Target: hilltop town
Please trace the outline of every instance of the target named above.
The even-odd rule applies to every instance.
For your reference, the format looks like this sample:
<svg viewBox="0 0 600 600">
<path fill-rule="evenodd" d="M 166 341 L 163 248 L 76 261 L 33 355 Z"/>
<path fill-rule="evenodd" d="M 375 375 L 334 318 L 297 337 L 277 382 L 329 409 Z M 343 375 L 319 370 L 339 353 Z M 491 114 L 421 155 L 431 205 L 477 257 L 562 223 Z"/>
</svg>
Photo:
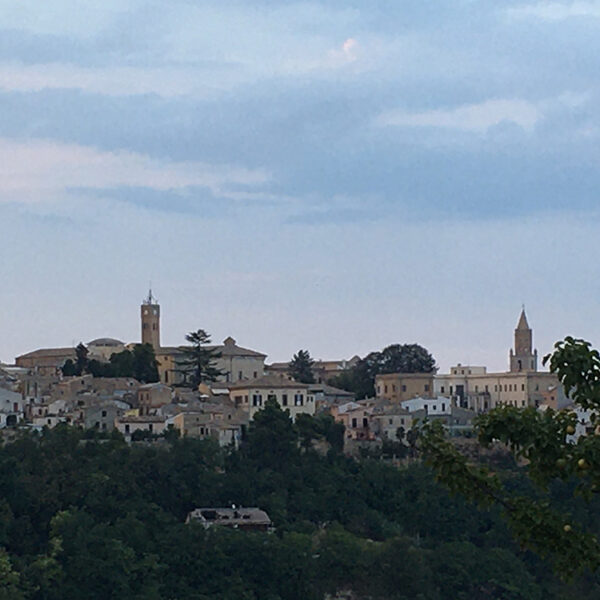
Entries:
<svg viewBox="0 0 600 600">
<path fill-rule="evenodd" d="M 95 339 L 78 347 L 38 349 L 15 358 L 15 365 L 0 365 L 0 427 L 41 429 L 63 423 L 104 432 L 119 431 L 127 440 L 153 439 L 175 430 L 182 437 L 214 438 L 222 446 L 238 446 L 248 425 L 269 400 L 273 400 L 295 420 L 301 414 L 328 414 L 344 426 L 344 445 L 348 454 L 389 442 L 410 445 L 410 428 L 425 419 L 438 420 L 454 435 L 470 435 L 475 416 L 501 405 L 563 408 L 570 403 L 555 375 L 539 370 L 537 350 L 533 348 L 533 333 L 523 308 L 514 331 L 514 346 L 509 352 L 508 371 L 490 373 L 485 366 L 455 364 L 448 373 L 438 373 L 434 367 L 427 372 L 387 372 L 374 375 L 371 396 L 358 398 L 354 391 L 333 386 L 361 362 L 361 358 L 308 362 L 309 376 L 303 381 L 295 376 L 289 363 L 268 363 L 264 352 L 239 346 L 234 338 L 228 337 L 219 345 L 197 346 L 214 369 L 215 377 L 201 376 L 193 383 L 188 379 L 189 346 L 167 347 L 161 345 L 161 308 L 151 291 L 140 307 L 141 342 L 127 343 L 111 338 Z M 145 348 L 150 358 L 150 376 L 105 376 L 105 367 L 116 363 L 119 356 L 131 356 L 135 349 Z M 580 426 L 583 430 L 590 425 L 582 412 Z M 85 365 L 75 366 L 84 359 Z"/>
</svg>

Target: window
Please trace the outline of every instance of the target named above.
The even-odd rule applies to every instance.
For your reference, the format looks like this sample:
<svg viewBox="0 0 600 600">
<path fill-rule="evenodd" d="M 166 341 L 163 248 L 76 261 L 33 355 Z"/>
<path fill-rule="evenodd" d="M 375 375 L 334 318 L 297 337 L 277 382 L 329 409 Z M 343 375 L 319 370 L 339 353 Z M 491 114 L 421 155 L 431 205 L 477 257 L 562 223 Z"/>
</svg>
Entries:
<svg viewBox="0 0 600 600">
<path fill-rule="evenodd" d="M 288 406 L 288 398 L 287 394 L 283 394 L 282 397 L 282 406 Z"/>
<path fill-rule="evenodd" d="M 432 406 L 433 411 L 436 411 L 437 410 L 437 406 L 435 405 Z"/>
<path fill-rule="evenodd" d="M 486 393 L 489 392 L 488 385 L 485 385 L 485 391 Z"/>
<path fill-rule="evenodd" d="M 445 390 L 444 386 L 441 386 L 441 392 L 442 394 L 446 391 Z"/>
<path fill-rule="evenodd" d="M 356 428 L 357 426 L 357 420 L 356 418 L 352 418 L 352 428 Z"/>
<path fill-rule="evenodd" d="M 392 391 L 395 392 L 396 392 L 396 386 L 394 383 L 392 386 Z"/>
<path fill-rule="evenodd" d="M 363 418 L 363 427 L 366 428 L 368 427 L 368 420 L 367 418 Z"/>
<path fill-rule="evenodd" d="M 498 392 L 496 391 L 498 391 L 498 387 L 496 384 L 494 387 L 494 391 Z"/>
<path fill-rule="evenodd" d="M 451 395 L 453 394 L 453 386 L 450 386 L 449 389 L 450 396 Z"/>
<path fill-rule="evenodd" d="M 445 411 L 445 403 L 442 403 L 441 407 L 443 408 L 440 410 Z"/>
<path fill-rule="evenodd" d="M 379 384 L 377 387 L 377 395 L 381 395 L 381 387 Z"/>
<path fill-rule="evenodd" d="M 130 426 L 129 424 L 125 424 L 125 433 L 130 433 Z"/>
<path fill-rule="evenodd" d="M 153 430 L 153 425 L 154 424 L 150 423 L 148 428 L 151 433 Z"/>
<path fill-rule="evenodd" d="M 463 370 L 461 370 L 461 374 L 464 375 L 465 371 Z"/>
<path fill-rule="evenodd" d="M 253 374 L 253 378 L 257 379 L 256 378 L 258 377 L 258 375 L 257 371 L 254 371 Z"/>
<path fill-rule="evenodd" d="M 505 393 L 507 390 L 507 386 L 505 383 L 504 388 Z"/>
<path fill-rule="evenodd" d="M 105 418 L 107 415 L 107 411 L 105 410 L 103 410 L 101 414 L 103 415 L 101 416 Z"/>
<path fill-rule="evenodd" d="M 255 406 L 262 406 L 262 395 L 260 394 L 254 394 L 252 397 L 252 405 Z"/>
<path fill-rule="evenodd" d="M 276 394 L 272 393 L 269 393 L 267 396 L 267 400 L 272 400 L 277 401 L 277 399 Z"/>
<path fill-rule="evenodd" d="M 384 393 L 387 394 L 388 392 L 388 387 L 386 384 L 384 387 Z"/>
<path fill-rule="evenodd" d="M 238 378 L 239 380 L 243 379 L 243 373 L 244 372 L 240 371 L 238 373 Z"/>
<path fill-rule="evenodd" d="M 478 385 L 475 385 L 475 391 L 477 394 L 478 390 Z"/>
<path fill-rule="evenodd" d="M 406 392 L 407 390 L 407 386 L 405 385 L 403 385 L 401 386 L 402 392 Z"/>
<path fill-rule="evenodd" d="M 302 406 L 304 403 L 304 399 L 303 394 L 295 394 L 294 399 L 294 405 L 297 406 Z"/>
<path fill-rule="evenodd" d="M 424 391 L 428 392 L 429 390 L 429 384 L 425 384 L 424 387 Z"/>
<path fill-rule="evenodd" d="M 393 425 L 393 419 L 390 418 L 389 421 L 389 425 Z"/>
<path fill-rule="evenodd" d="M 525 384 L 522 384 L 521 389 L 521 391 L 525 391 Z"/>
</svg>

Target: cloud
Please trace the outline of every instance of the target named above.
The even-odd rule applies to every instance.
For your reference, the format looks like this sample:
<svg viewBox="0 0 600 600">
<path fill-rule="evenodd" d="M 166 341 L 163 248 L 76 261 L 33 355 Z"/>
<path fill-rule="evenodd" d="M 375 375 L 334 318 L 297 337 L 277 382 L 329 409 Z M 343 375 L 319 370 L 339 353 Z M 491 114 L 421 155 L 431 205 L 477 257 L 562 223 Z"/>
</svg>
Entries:
<svg viewBox="0 0 600 600">
<path fill-rule="evenodd" d="M 0 138 L 0 201 L 17 202 L 35 202 L 58 199 L 70 190 L 81 188 L 98 190 L 119 187 L 143 187 L 161 191 L 184 190 L 191 187 L 206 187 L 215 195 L 226 196 L 231 185 L 235 195 L 238 186 L 258 186 L 270 180 L 267 173 L 258 169 L 253 170 L 227 165 L 214 165 L 193 161 L 163 161 L 138 153 L 127 151 L 103 151 L 90 147 L 44 140 L 20 141 Z"/>
<path fill-rule="evenodd" d="M 558 21 L 576 17 L 585 17 L 600 18 L 600 2 L 588 1 L 576 1 L 574 2 L 541 2 L 507 9 L 508 16 L 514 18 L 535 18 L 547 21 Z"/>
<path fill-rule="evenodd" d="M 216 81 L 220 81 L 220 87 L 226 87 L 229 76 L 225 73 L 218 78 L 208 77 L 205 70 L 173 67 L 163 67 L 143 68 L 122 66 L 104 67 L 84 67 L 60 63 L 25 65 L 17 63 L 2 63 L 0 67 L 0 91 L 34 92 L 56 89 L 77 89 L 89 93 L 101 94 L 109 96 L 128 96 L 148 94 L 155 94 L 165 97 L 174 97 L 188 95 L 209 97 L 218 89 Z M 207 78 L 211 83 L 207 84 Z"/>
<path fill-rule="evenodd" d="M 537 106 L 527 101 L 516 99 L 495 99 L 476 104 L 463 105 L 452 109 L 441 109 L 418 112 L 408 112 L 401 109 L 389 111 L 382 114 L 376 119 L 376 123 L 381 126 L 422 127 L 453 129 L 481 133 L 496 125 L 507 122 L 514 123 L 527 131 L 531 131 L 542 116 Z"/>
</svg>

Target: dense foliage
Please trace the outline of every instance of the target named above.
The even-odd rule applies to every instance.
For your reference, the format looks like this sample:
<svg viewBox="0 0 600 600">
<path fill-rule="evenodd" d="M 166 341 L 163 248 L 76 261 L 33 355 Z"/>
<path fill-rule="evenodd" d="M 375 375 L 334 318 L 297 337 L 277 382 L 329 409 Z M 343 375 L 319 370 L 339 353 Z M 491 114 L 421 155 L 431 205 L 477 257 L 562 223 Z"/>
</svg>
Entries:
<svg viewBox="0 0 600 600">
<path fill-rule="evenodd" d="M 79 376 L 86 372 L 96 377 L 132 377 L 144 383 L 153 383 L 159 381 L 158 365 L 153 347 L 149 344 L 136 344 L 132 350 L 126 349 L 120 352 L 112 354 L 108 362 L 101 361 L 94 359 L 89 359 L 87 347 L 80 343 L 76 349 L 76 362 L 68 358 L 62 368 L 63 376 Z"/>
<path fill-rule="evenodd" d="M 191 345 L 181 348 L 183 356 L 179 361 L 179 366 L 178 371 L 183 377 L 182 385 L 196 388 L 199 384 L 213 382 L 217 380 L 220 376 L 225 374 L 216 366 L 216 360 L 221 357 L 221 353 L 217 350 L 207 346 L 211 341 L 210 335 L 204 330 L 200 329 L 186 334 L 186 339 Z"/>
<path fill-rule="evenodd" d="M 359 360 L 357 364 L 334 378 L 330 382 L 333 386 L 353 392 L 357 399 L 361 399 L 375 396 L 375 378 L 377 374 L 400 373 L 430 373 L 435 371 L 436 365 L 434 358 L 425 348 L 417 344 L 393 344 L 380 351 L 372 352 Z"/>
<path fill-rule="evenodd" d="M 302 383 L 310 384 L 315 382 L 315 379 L 313 371 L 314 361 L 311 357 L 309 351 L 301 349 L 297 353 L 293 355 L 292 359 L 289 363 L 289 372 L 293 379 Z"/>
<path fill-rule="evenodd" d="M 320 600 L 328 593 L 351 588 L 362 598 L 398 600 L 487 599 L 539 599 L 600 598 L 600 584 L 591 574 L 568 586 L 554 579 L 543 562 L 516 547 L 496 511 L 480 512 L 471 504 L 453 498 L 435 483 L 428 468 L 416 463 L 400 470 L 379 460 L 347 458 L 335 448 L 340 433 L 329 418 L 316 418 L 313 424 L 304 418 L 298 428 L 271 402 L 257 417 L 240 451 L 223 451 L 210 441 L 186 439 L 128 445 L 117 433 L 108 437 L 63 426 L 38 434 L 25 434 L 0 448 L 0 599 L 73 600 L 78 599 Z M 277 526 L 274 534 L 217 529 L 206 531 L 197 524 L 185 525 L 186 514 L 195 507 L 233 504 L 265 508 Z M 330 439 L 334 444 L 326 454 L 316 452 L 309 441 Z M 588 525 L 598 530 L 597 512 L 584 512 Z M 559 503 L 566 495 L 565 484 L 556 484 L 555 497 Z M 514 474 L 514 486 L 525 484 Z"/>
<path fill-rule="evenodd" d="M 571 436 L 576 433 L 577 414 L 573 411 L 500 406 L 478 418 L 476 425 L 479 441 L 484 448 L 501 442 L 525 466 L 524 470 L 535 489 L 535 501 L 512 486 L 512 481 L 484 465 L 472 464 L 445 436 L 443 429 L 437 423 L 425 424 L 420 445 L 429 464 L 435 469 L 437 478 L 452 490 L 484 506 L 497 505 L 501 507 L 516 537 L 522 545 L 551 560 L 557 572 L 568 578 L 584 570 L 596 571 L 600 566 L 600 545 L 596 536 L 598 532 L 593 519 L 575 519 L 570 510 L 552 505 L 552 492 L 557 480 L 568 484 L 571 494 L 590 503 L 600 490 L 600 436 L 597 431 L 581 432 L 576 442 Z M 600 413 L 600 353 L 586 341 L 568 337 L 555 345 L 555 351 L 544 358 L 564 386 L 566 394 L 570 394 L 577 406 L 590 412 L 589 418 L 593 424 Z M 589 507 L 594 516 L 596 505 Z"/>
</svg>

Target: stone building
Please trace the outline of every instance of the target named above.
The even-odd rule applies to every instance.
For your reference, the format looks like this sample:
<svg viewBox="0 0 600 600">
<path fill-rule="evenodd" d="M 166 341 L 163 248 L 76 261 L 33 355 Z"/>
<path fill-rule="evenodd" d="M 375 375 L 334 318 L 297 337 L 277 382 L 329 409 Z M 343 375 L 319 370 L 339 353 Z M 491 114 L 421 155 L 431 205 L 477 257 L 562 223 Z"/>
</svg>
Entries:
<svg viewBox="0 0 600 600">
<path fill-rule="evenodd" d="M 251 420 L 255 413 L 262 409 L 268 400 L 275 400 L 283 410 L 288 410 L 293 421 L 298 414 L 305 413 L 311 415 L 315 414 L 315 399 L 309 392 L 309 386 L 292 380 L 284 376 L 274 375 L 268 375 L 251 380 L 239 382 L 229 386 L 230 397 L 237 407 L 245 411 Z"/>
</svg>

